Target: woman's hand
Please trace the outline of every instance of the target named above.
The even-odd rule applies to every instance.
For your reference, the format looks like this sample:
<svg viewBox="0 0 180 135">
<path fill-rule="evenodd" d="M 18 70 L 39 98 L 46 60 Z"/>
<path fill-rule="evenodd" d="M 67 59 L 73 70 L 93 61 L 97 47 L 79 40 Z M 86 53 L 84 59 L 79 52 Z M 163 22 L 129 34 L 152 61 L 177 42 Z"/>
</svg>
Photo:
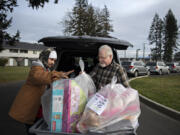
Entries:
<svg viewBox="0 0 180 135">
<path fill-rule="evenodd" d="M 70 78 L 67 76 L 73 72 L 75 71 L 73 70 L 66 72 L 59 71 L 61 72 L 53 71 L 52 72 L 52 79 L 53 81 L 64 78 L 66 79 Z"/>
<path fill-rule="evenodd" d="M 74 72 L 74 70 L 70 70 L 72 71 L 64 72 L 66 76 L 67 76 L 72 73 Z"/>
</svg>

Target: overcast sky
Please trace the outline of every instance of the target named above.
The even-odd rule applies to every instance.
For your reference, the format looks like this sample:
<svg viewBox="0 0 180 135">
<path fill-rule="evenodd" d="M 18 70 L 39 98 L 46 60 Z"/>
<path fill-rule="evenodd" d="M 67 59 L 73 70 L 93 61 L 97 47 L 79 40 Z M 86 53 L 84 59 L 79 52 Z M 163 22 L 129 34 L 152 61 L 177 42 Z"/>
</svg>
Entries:
<svg viewBox="0 0 180 135">
<path fill-rule="evenodd" d="M 94 6 L 102 9 L 106 5 L 110 13 L 111 24 L 113 25 L 114 31 L 110 35 L 121 39 L 126 40 L 135 46 L 133 48 L 129 48 L 126 52 L 126 57 L 135 57 L 136 51 L 137 49 L 141 49 L 138 55 L 142 57 L 143 51 L 143 45 L 145 42 L 145 57 L 149 54 L 150 47 L 148 44 L 147 38 L 148 36 L 150 27 L 155 13 L 159 14 L 160 18 L 164 18 L 170 8 L 172 10 L 176 18 L 179 26 L 180 24 L 180 0 L 89 0 L 89 4 L 90 2 Z M 26 0 L 17 0 L 19 6 L 15 8 L 13 13 L 8 15 L 13 17 L 13 21 L 12 25 L 8 30 L 12 35 L 16 33 L 17 30 L 19 30 L 21 34 L 21 41 L 36 43 L 40 39 L 47 36 L 52 36 L 63 35 L 62 30 L 62 25 L 59 24 L 62 20 L 66 14 L 66 13 L 71 11 L 75 3 L 75 0 L 59 0 L 59 4 L 53 4 L 54 0 L 49 0 L 53 2 L 47 3 L 44 8 L 35 9 L 29 8 Z M 124 58 L 124 51 L 120 52 L 120 56 Z"/>
</svg>

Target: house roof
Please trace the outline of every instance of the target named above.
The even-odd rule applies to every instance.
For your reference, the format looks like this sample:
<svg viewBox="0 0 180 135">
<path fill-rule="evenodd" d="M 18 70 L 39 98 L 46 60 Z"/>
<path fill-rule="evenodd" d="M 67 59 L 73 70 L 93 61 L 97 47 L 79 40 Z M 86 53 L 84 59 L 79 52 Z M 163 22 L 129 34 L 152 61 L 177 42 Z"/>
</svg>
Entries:
<svg viewBox="0 0 180 135">
<path fill-rule="evenodd" d="M 15 45 L 10 45 L 6 43 L 3 43 L 2 47 L 5 49 L 15 49 L 30 50 L 34 50 L 36 51 L 41 50 L 45 50 L 43 49 L 48 48 L 43 45 L 34 43 L 20 42 L 16 42 Z"/>
</svg>

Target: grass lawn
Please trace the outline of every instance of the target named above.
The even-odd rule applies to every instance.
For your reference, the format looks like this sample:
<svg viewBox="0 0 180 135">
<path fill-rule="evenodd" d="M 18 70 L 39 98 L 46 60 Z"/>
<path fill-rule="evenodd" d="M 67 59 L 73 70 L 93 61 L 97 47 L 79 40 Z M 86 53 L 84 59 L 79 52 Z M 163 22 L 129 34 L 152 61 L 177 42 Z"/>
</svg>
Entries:
<svg viewBox="0 0 180 135">
<path fill-rule="evenodd" d="M 0 83 L 15 81 L 24 80 L 27 78 L 28 73 L 30 69 L 29 67 L 0 67 Z"/>
<path fill-rule="evenodd" d="M 131 87 L 134 88 L 139 91 L 139 93 L 159 103 L 174 109 L 178 111 L 180 111 L 180 75 L 173 75 L 171 76 L 167 76 L 149 77 L 141 78 L 133 80 L 130 83 Z"/>
</svg>

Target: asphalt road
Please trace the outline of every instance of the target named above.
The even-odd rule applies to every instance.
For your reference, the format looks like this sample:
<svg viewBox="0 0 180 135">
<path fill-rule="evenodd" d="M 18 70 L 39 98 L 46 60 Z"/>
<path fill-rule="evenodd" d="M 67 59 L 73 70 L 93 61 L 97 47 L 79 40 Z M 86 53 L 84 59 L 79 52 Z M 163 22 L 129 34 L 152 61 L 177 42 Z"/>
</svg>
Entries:
<svg viewBox="0 0 180 135">
<path fill-rule="evenodd" d="M 142 111 L 139 119 L 139 123 L 140 125 L 137 131 L 137 134 L 140 135 L 180 135 L 180 121 L 175 120 L 149 107 L 142 103 L 141 104 L 141 111 Z M 8 112 L 13 100 L 19 89 L 24 82 L 22 81 L 17 83 L 0 84 L 0 108 L 1 106 L 0 113 L 0 135 L 26 135 L 24 125 L 17 122 L 12 119 L 8 116 Z"/>
</svg>

